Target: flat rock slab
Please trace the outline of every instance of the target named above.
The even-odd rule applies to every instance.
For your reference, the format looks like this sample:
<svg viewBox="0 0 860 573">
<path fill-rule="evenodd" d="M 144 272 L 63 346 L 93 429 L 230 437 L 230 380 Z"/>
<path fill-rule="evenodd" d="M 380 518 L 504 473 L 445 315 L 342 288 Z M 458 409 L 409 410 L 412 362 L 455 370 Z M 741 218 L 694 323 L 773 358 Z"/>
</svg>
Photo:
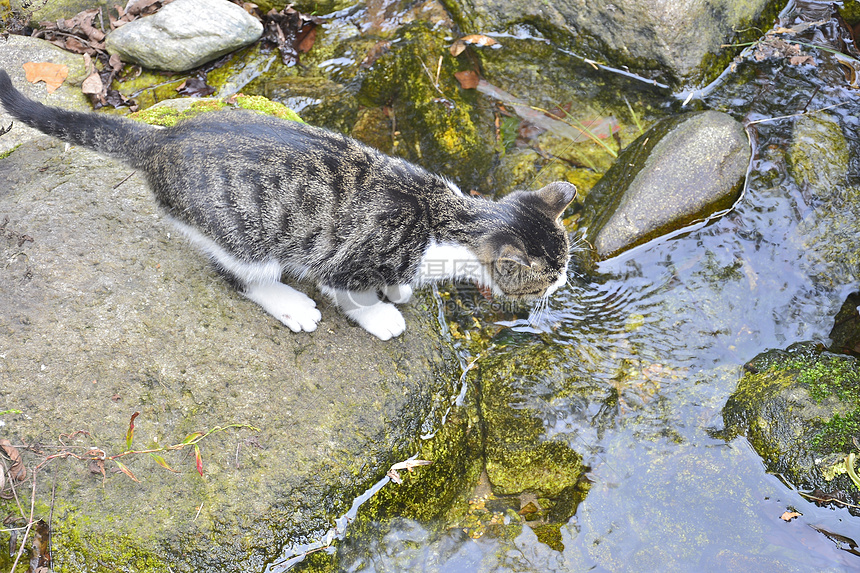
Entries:
<svg viewBox="0 0 860 573">
<path fill-rule="evenodd" d="M 0 293 L 0 412 L 15 409 L 24 413 L 0 415 L 0 436 L 18 444 L 38 444 L 22 454 L 29 468 L 66 451 L 85 458 L 93 447 L 110 456 L 126 451 L 130 416 L 137 411 L 132 450 L 178 445 L 188 436 L 233 424 L 250 424 L 218 431 L 199 441 L 202 476 L 192 446 L 158 453 L 179 474 L 168 471 L 146 452 L 118 458 L 140 483 L 123 473 L 116 461 L 106 460 L 103 477 L 97 464 L 64 456 L 49 461 L 37 474 L 36 515 L 51 521 L 55 571 L 261 571 L 287 547 L 321 538 L 364 489 L 384 476 L 390 465 L 414 454 L 423 426 L 450 394 L 459 374 L 437 322 L 438 309 L 425 297 L 403 306 L 408 330 L 397 339 L 383 343 L 343 318 L 336 309 L 322 302 L 323 320 L 315 333 L 294 334 L 224 284 L 195 250 L 158 216 L 142 178 L 123 165 L 43 136 L 23 144 L 0 163 L 0 253 L 3 263 Z M 20 484 L 18 493 L 28 499 L 29 484 Z"/>
<path fill-rule="evenodd" d="M 263 30 L 262 23 L 238 6 L 225 0 L 176 0 L 160 9 L 156 14 L 133 21 L 111 32 L 106 38 L 106 47 L 111 54 L 117 53 L 125 61 L 134 62 L 151 69 L 177 72 L 189 70 L 253 42 L 261 37 Z"/>
<path fill-rule="evenodd" d="M 749 141 L 742 125 L 726 113 L 708 111 L 681 115 L 659 123 L 629 146 L 586 198 L 581 225 L 598 261 L 604 260 L 658 237 L 677 230 L 729 208 L 738 199 L 751 156 Z"/>
<path fill-rule="evenodd" d="M 669 2 L 662 0 L 614 0 L 610 3 L 585 0 L 559 0 L 551 2 L 536 2 L 528 0 L 456 0 L 451 3 L 461 25 L 467 33 L 508 32 L 522 34 L 528 29 L 523 23 L 534 25 L 539 30 L 557 30 L 567 34 L 579 53 L 597 59 L 607 59 L 614 66 L 624 65 L 636 70 L 646 70 L 663 75 L 667 71 L 676 78 L 685 78 L 694 75 L 708 57 L 723 50 L 722 46 L 739 30 L 754 24 L 768 4 L 768 0 L 752 0 L 744 2 L 729 0 L 695 0 L 683 2 Z"/>
</svg>

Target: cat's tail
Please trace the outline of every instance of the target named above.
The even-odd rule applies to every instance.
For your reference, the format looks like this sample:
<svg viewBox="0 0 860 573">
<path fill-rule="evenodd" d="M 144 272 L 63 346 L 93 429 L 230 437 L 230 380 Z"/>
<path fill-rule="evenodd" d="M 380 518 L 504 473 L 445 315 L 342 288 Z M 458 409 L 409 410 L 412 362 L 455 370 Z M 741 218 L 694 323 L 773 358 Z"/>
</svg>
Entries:
<svg viewBox="0 0 860 573">
<path fill-rule="evenodd" d="M 157 129 L 148 125 L 123 118 L 102 114 L 77 112 L 44 105 L 26 97 L 14 87 L 9 76 L 4 70 L 0 69 L 0 102 L 8 113 L 25 124 L 46 134 L 74 144 L 93 149 L 101 153 L 121 159 L 135 167 L 145 157 L 146 135 Z"/>
</svg>

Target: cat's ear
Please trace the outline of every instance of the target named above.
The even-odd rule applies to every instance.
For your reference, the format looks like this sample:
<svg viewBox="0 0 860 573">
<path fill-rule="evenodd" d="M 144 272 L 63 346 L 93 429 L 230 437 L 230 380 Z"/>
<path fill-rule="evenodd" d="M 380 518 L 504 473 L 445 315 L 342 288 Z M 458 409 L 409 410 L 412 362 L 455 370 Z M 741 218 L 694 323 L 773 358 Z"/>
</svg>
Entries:
<svg viewBox="0 0 860 573">
<path fill-rule="evenodd" d="M 558 181 L 549 184 L 537 191 L 533 192 L 536 197 L 540 199 L 538 208 L 552 220 L 555 220 L 562 215 L 565 210 L 576 197 L 577 191 L 575 186 L 567 182 L 562 181 Z"/>
</svg>

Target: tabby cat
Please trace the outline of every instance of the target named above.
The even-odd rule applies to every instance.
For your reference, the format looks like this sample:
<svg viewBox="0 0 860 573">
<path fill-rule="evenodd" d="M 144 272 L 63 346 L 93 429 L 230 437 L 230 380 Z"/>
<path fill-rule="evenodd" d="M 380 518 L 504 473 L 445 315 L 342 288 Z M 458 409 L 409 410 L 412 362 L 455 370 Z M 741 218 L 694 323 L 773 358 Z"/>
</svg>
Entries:
<svg viewBox="0 0 860 573">
<path fill-rule="evenodd" d="M 163 129 L 115 116 L 68 111 L 34 102 L 16 90 L 6 72 L 0 70 L 0 100 L 9 115 L 44 133 L 124 161 L 145 176 L 161 209 L 173 224 L 210 258 L 218 272 L 235 288 L 295 332 L 316 330 L 322 316 L 311 298 L 280 281 L 283 273 L 314 284 L 352 319 L 382 341 L 400 335 L 405 329 L 404 319 L 393 303 L 407 302 L 415 285 L 443 279 L 472 280 L 504 297 L 523 301 L 547 297 L 566 282 L 570 243 L 559 218 L 576 194 L 574 185 L 559 181 L 534 192 L 515 192 L 496 202 L 464 195 L 453 182 L 342 135 L 300 123 L 239 110 L 210 112 Z"/>
</svg>

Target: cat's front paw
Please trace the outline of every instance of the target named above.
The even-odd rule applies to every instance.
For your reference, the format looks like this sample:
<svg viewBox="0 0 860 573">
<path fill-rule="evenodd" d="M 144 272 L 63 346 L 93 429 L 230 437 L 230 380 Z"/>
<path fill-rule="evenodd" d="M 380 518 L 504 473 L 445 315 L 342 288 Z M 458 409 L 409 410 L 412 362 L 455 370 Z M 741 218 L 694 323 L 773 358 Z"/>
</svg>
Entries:
<svg viewBox="0 0 860 573">
<path fill-rule="evenodd" d="M 404 318 L 398 309 L 392 304 L 382 302 L 373 305 L 361 307 L 346 311 L 347 315 L 354 320 L 367 331 L 382 340 L 388 340 L 399 335 L 404 331 L 406 326 Z"/>
<path fill-rule="evenodd" d="M 321 319 L 321 313 L 316 307 L 315 301 L 306 295 L 283 283 L 250 284 L 244 295 L 261 306 L 269 313 L 294 332 L 311 332 L 315 330 Z"/>
</svg>

